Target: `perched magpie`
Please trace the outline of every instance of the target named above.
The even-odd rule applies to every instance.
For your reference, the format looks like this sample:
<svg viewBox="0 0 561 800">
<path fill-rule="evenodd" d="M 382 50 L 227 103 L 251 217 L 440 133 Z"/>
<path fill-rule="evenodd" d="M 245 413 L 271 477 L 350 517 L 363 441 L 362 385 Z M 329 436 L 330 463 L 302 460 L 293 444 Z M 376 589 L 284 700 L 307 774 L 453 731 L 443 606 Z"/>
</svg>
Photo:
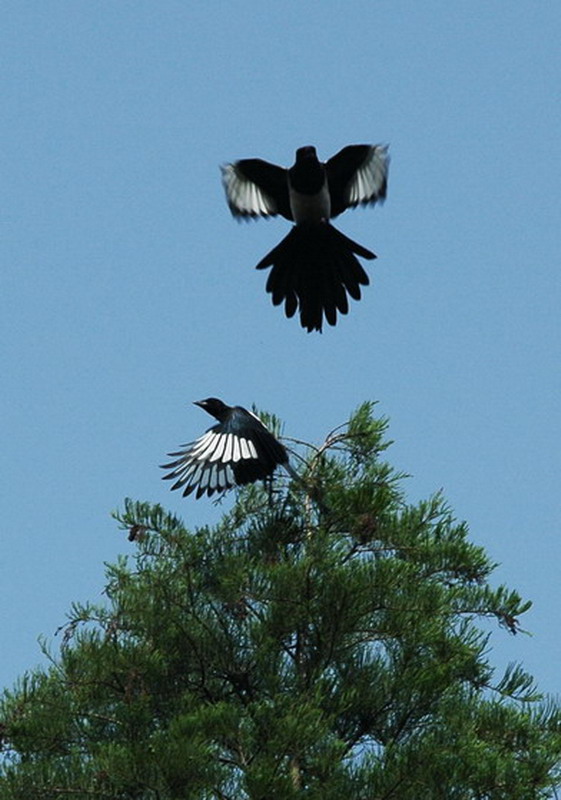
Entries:
<svg viewBox="0 0 561 800">
<path fill-rule="evenodd" d="M 293 475 L 297 474 L 289 467 L 287 450 L 269 431 L 256 415 L 239 406 L 228 406 L 216 397 L 194 402 L 219 421 L 204 434 L 192 443 L 182 445 L 182 450 L 168 454 L 178 459 L 168 464 L 162 465 L 162 469 L 172 469 L 170 473 L 164 476 L 165 480 L 176 479 L 172 489 L 183 488 L 183 496 L 187 496 L 196 489 L 196 498 L 200 498 L 206 492 L 209 497 L 218 492 L 266 478 L 273 473 L 278 464 L 283 466 Z"/>
<path fill-rule="evenodd" d="M 295 224 L 286 237 L 257 264 L 257 269 L 272 267 L 266 286 L 274 305 L 280 305 L 284 300 L 286 317 L 292 317 L 299 308 L 301 325 L 309 331 L 322 330 L 323 315 L 330 325 L 336 325 L 337 311 L 345 315 L 348 311 L 347 293 L 358 301 L 361 296 L 360 286 L 369 285 L 369 278 L 357 258 L 374 259 L 377 255 L 347 237 L 330 224 L 329 220 L 336 217 L 348 208 L 382 202 L 386 196 L 389 159 L 386 145 L 351 145 L 344 148 L 325 163 L 318 161 L 315 147 L 308 146 L 297 149 L 295 165 L 288 169 L 257 159 L 244 159 L 222 166 L 222 176 L 228 204 L 233 215 L 239 219 L 281 215 Z"/>
</svg>

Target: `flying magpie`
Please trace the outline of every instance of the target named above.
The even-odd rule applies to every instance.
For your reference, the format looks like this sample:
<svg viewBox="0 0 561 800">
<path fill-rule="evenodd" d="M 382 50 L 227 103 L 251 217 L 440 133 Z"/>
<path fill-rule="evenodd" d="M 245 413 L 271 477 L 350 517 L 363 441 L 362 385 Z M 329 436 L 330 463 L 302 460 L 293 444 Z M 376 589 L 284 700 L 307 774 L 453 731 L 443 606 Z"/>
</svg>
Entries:
<svg viewBox="0 0 561 800">
<path fill-rule="evenodd" d="M 270 476 L 278 465 L 284 466 L 291 475 L 298 477 L 289 465 L 287 450 L 270 432 L 256 415 L 240 406 L 229 406 L 216 398 L 208 398 L 194 403 L 219 421 L 193 443 L 182 445 L 182 449 L 169 455 L 178 459 L 161 467 L 173 470 L 162 478 L 166 480 L 176 480 L 171 490 L 182 489 L 185 497 L 195 490 L 197 499 L 206 494 L 210 497 L 215 492 L 221 492 L 236 486 L 245 485 Z"/>
<path fill-rule="evenodd" d="M 364 145 L 346 146 L 325 163 L 319 162 L 314 146 L 301 147 L 297 150 L 294 166 L 286 169 L 260 159 L 244 159 L 221 166 L 222 176 L 228 204 L 233 215 L 240 219 L 281 215 L 295 224 L 285 238 L 257 264 L 257 269 L 272 267 L 266 286 L 274 305 L 280 305 L 284 300 L 286 317 L 291 317 L 299 310 L 301 325 L 309 331 L 322 331 L 323 316 L 330 325 L 336 325 L 337 310 L 342 314 L 348 313 L 347 293 L 357 301 L 361 296 L 360 286 L 369 285 L 369 278 L 357 258 L 374 259 L 376 254 L 347 237 L 329 223 L 346 209 L 360 205 L 372 205 L 385 199 L 389 161 L 386 145 Z"/>
</svg>

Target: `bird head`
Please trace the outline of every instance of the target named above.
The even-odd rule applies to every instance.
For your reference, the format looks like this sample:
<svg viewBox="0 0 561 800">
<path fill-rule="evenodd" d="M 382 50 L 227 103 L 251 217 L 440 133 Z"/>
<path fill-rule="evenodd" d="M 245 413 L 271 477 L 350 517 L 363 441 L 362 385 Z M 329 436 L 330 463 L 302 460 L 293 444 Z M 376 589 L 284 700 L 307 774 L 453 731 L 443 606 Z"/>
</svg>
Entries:
<svg viewBox="0 0 561 800">
<path fill-rule="evenodd" d="M 211 397 L 198 401 L 194 401 L 194 404 L 200 407 L 212 416 L 219 420 L 224 419 L 229 411 L 229 407 L 217 398 Z"/>
<path fill-rule="evenodd" d="M 312 146 L 306 146 L 296 149 L 296 163 L 309 159 L 317 159 L 316 147 Z"/>
</svg>

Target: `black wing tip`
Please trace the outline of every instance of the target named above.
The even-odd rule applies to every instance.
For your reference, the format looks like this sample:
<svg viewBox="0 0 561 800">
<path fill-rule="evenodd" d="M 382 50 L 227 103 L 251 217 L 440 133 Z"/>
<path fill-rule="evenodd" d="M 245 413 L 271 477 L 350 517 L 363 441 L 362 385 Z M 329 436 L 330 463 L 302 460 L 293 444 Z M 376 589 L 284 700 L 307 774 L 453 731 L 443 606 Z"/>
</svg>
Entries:
<svg viewBox="0 0 561 800">
<path fill-rule="evenodd" d="M 250 210 L 246 211 L 241 211 L 232 203 L 228 199 L 228 207 L 233 217 L 239 222 L 247 222 L 256 221 L 263 218 L 266 219 L 269 217 L 276 216 L 276 213 L 272 213 L 258 212 Z"/>
<path fill-rule="evenodd" d="M 171 480 L 177 477 L 173 472 L 162 476 L 161 477 L 162 480 Z M 169 465 L 161 465 L 159 466 L 163 469 L 169 469 Z"/>
<path fill-rule="evenodd" d="M 387 198 L 387 181 L 380 190 L 373 196 L 369 198 L 362 200 L 353 202 L 348 204 L 348 208 L 352 209 L 360 207 L 366 208 L 375 206 L 376 204 L 383 205 Z"/>
</svg>

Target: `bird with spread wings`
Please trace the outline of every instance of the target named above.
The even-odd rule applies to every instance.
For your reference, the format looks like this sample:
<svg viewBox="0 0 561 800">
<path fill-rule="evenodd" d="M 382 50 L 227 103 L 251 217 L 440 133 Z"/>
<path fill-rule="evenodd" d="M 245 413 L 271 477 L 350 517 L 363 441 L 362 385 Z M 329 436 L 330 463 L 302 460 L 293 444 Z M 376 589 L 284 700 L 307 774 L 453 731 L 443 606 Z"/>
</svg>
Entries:
<svg viewBox="0 0 561 800">
<path fill-rule="evenodd" d="M 367 259 L 377 258 L 374 253 L 341 233 L 329 222 L 350 207 L 373 205 L 386 199 L 389 159 L 386 145 L 364 145 L 346 146 L 324 164 L 318 160 L 315 147 L 309 146 L 298 148 L 294 165 L 287 169 L 259 159 L 244 159 L 222 166 L 222 178 L 228 204 L 233 215 L 238 218 L 270 217 L 280 215 L 295 223 L 286 237 L 257 264 L 257 269 L 272 267 L 266 286 L 275 306 L 284 302 L 286 317 L 292 317 L 298 309 L 302 328 L 321 331 L 324 318 L 331 325 L 336 325 L 337 313 L 346 314 L 349 307 L 347 295 L 358 301 L 361 296 L 361 286 L 369 285 L 369 279 L 357 256 Z"/>
<path fill-rule="evenodd" d="M 161 467 L 172 471 L 163 478 L 176 481 L 171 489 L 181 489 L 184 497 L 196 490 L 196 499 L 207 493 L 208 497 L 234 487 L 249 484 L 272 475 L 278 465 L 283 466 L 291 476 L 298 477 L 290 465 L 287 451 L 256 415 L 240 406 L 230 406 L 215 397 L 194 402 L 219 422 L 195 441 L 182 446 L 180 451 L 168 454 L 176 460 Z"/>
</svg>

